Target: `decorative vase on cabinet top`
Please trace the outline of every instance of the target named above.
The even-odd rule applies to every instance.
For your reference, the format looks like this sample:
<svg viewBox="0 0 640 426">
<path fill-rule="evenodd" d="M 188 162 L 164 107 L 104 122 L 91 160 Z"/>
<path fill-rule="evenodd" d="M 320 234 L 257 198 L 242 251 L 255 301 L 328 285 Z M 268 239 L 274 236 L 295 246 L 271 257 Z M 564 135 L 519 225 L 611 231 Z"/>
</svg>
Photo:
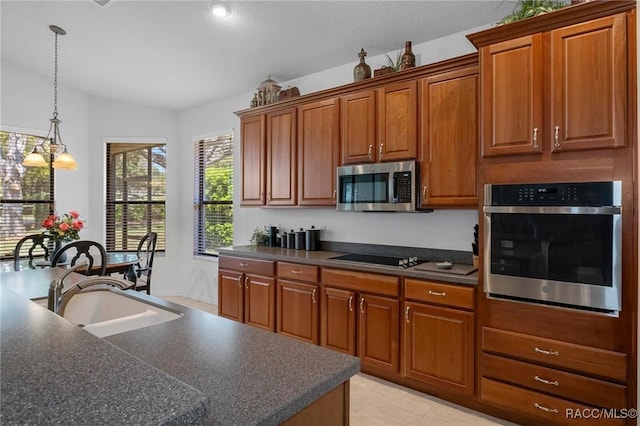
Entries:
<svg viewBox="0 0 640 426">
<path fill-rule="evenodd" d="M 405 51 L 401 59 L 401 71 L 409 68 L 415 67 L 415 56 L 412 52 L 412 41 L 405 41 Z"/>
<path fill-rule="evenodd" d="M 367 52 L 362 48 L 359 54 L 360 61 L 354 68 L 354 83 L 371 77 L 371 69 L 369 65 L 365 63 L 365 59 Z"/>
</svg>

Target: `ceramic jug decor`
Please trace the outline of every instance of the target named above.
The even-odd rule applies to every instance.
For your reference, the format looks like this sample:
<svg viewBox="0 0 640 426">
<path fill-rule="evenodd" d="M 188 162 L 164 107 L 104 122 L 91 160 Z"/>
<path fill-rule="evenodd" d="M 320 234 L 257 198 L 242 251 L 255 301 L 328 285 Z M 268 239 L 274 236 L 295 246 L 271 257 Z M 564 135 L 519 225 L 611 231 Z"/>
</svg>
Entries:
<svg viewBox="0 0 640 426">
<path fill-rule="evenodd" d="M 360 61 L 354 68 L 354 83 L 371 77 L 371 69 L 369 65 L 365 63 L 365 59 L 367 52 L 362 48 L 359 54 Z"/>
<path fill-rule="evenodd" d="M 412 52 L 412 42 L 410 41 L 406 41 L 405 44 L 405 51 L 403 55 L 402 54 L 401 65 L 401 70 L 404 70 L 410 68 L 415 67 L 415 56 Z"/>
</svg>

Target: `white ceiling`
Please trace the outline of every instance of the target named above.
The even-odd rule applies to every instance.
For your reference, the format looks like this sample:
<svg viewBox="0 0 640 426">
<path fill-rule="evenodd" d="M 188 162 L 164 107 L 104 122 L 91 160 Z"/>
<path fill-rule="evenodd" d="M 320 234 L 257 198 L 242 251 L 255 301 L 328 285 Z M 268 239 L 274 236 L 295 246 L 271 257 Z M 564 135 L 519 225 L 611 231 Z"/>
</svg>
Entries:
<svg viewBox="0 0 640 426">
<path fill-rule="evenodd" d="M 0 0 L 1 34 L 1 57 L 52 78 L 53 66 L 54 34 L 47 28 L 51 23 L 67 30 L 67 35 L 59 37 L 59 82 L 93 95 L 174 110 L 178 110 L 252 91 L 270 74 L 278 81 L 282 82 L 351 62 L 355 65 L 360 48 L 364 47 L 370 57 L 395 50 L 408 39 L 416 44 L 497 21 L 514 9 L 513 0 L 423 1 L 228 1 L 233 14 L 225 18 L 215 18 L 208 11 L 209 1 L 168 0 L 112 0 L 104 7 L 91 0 L 57 1 Z"/>
</svg>

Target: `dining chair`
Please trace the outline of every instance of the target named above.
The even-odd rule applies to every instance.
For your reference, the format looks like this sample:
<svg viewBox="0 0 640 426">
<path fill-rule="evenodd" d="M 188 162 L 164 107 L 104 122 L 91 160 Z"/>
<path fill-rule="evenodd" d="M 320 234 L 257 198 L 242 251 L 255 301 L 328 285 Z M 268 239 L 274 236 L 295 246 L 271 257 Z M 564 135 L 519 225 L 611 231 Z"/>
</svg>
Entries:
<svg viewBox="0 0 640 426">
<path fill-rule="evenodd" d="M 86 275 L 105 275 L 106 271 L 107 256 L 104 247 L 98 242 L 86 240 L 80 240 L 69 243 L 56 253 L 51 261 L 52 266 L 56 266 L 59 263 L 61 263 L 60 258 L 62 254 L 67 253 L 67 258 L 70 258 L 68 265 L 73 266 L 82 261 L 87 261 L 87 266 L 83 273 L 82 268 L 77 271 Z"/>
<path fill-rule="evenodd" d="M 157 232 L 149 232 L 143 236 L 138 245 L 137 250 L 137 255 L 140 260 L 134 267 L 135 275 L 135 290 L 140 291 L 146 290 L 146 294 L 150 294 L 151 280 L 153 262 L 156 248 L 157 236 Z"/>
<path fill-rule="evenodd" d="M 33 263 L 37 260 L 41 260 L 48 261 L 50 252 L 47 246 L 47 236 L 40 234 L 31 234 L 33 235 L 28 235 L 19 240 L 14 249 L 14 271 L 20 271 L 23 264 L 24 256 L 26 256 L 28 260 L 28 267 L 35 270 L 38 266 Z M 22 251 L 27 249 L 28 246 L 28 250 L 24 255 Z"/>
</svg>

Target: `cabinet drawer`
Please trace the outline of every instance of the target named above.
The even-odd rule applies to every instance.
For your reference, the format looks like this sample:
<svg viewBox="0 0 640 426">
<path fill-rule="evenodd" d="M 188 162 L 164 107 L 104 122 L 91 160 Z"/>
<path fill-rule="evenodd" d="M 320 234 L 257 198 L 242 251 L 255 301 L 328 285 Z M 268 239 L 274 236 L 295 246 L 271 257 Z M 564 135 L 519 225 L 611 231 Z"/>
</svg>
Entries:
<svg viewBox="0 0 640 426">
<path fill-rule="evenodd" d="M 483 354 L 483 376 L 495 379 L 562 397 L 569 398 L 591 405 L 609 408 L 616 408 L 621 409 L 627 407 L 626 400 L 626 386 L 611 383 L 559 370 L 487 354 Z"/>
<path fill-rule="evenodd" d="M 524 389 L 488 379 L 483 377 L 481 381 L 481 387 L 480 396 L 482 400 L 511 410 L 523 413 L 554 424 L 589 425 L 623 425 L 623 419 L 610 419 L 603 415 L 597 418 L 592 413 L 603 413 L 599 410 L 593 411 L 593 407 L 576 403 L 559 398 Z M 580 418 L 579 414 L 583 414 Z"/>
<path fill-rule="evenodd" d="M 627 358 L 626 354 L 580 345 L 507 331 L 483 327 L 482 347 L 484 351 L 492 352 L 545 364 L 612 379 L 622 382 L 626 381 L 627 367 Z"/>
<path fill-rule="evenodd" d="M 262 260 L 242 258 L 238 257 L 221 256 L 219 259 L 219 269 L 227 269 L 241 271 L 247 273 L 268 276 L 274 276 L 275 262 Z"/>
<path fill-rule="evenodd" d="M 315 266 L 297 264 L 293 263 L 279 262 L 277 264 L 277 276 L 280 278 L 286 278 L 301 281 L 314 283 L 318 282 L 318 275 L 319 268 Z"/>
<path fill-rule="evenodd" d="M 362 291 L 391 296 L 399 296 L 399 277 L 348 271 L 329 269 L 322 269 L 322 283 L 356 291 Z"/>
<path fill-rule="evenodd" d="M 474 289 L 469 287 L 465 287 L 412 279 L 405 279 L 405 298 L 451 306 L 469 309 L 474 309 Z"/>
</svg>

